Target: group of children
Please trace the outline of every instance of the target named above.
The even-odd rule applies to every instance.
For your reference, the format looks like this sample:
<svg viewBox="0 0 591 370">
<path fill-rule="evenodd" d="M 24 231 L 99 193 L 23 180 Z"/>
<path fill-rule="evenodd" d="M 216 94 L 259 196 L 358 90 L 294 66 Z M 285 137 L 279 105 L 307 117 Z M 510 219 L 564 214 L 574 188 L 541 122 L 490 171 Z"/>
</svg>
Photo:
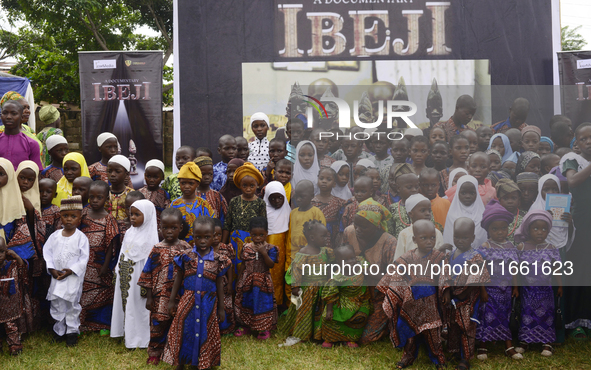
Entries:
<svg viewBox="0 0 591 370">
<path fill-rule="evenodd" d="M 405 349 L 397 368 L 411 366 L 423 341 L 435 366 L 444 367 L 446 360 L 441 341 L 457 357 L 459 369 L 468 369 L 472 358 L 487 359 L 487 342 L 504 340 L 507 356 L 519 360 L 531 343 L 541 343 L 543 356 L 551 356 L 561 327 L 555 326 L 555 298 L 563 295 L 561 279 L 546 274 L 499 274 L 501 263 L 561 262 L 569 251 L 580 255 L 581 234 L 585 238 L 591 180 L 591 123 L 580 124 L 571 138 L 563 137 L 570 120 L 560 116 L 551 121 L 552 140 L 542 137 L 538 127 L 525 125 L 494 134 L 489 127 L 456 130 L 450 138 L 449 120 L 422 132 L 412 131 L 397 141 L 367 130 L 369 141 L 356 140 L 353 135 L 364 130 L 354 127 L 333 141 L 295 117 L 286 126 L 287 141 L 268 139 L 269 118 L 259 111 L 250 118 L 256 138 L 251 142 L 225 134 L 219 139 L 218 152 L 222 160 L 214 165 L 210 149 L 181 146 L 174 157 L 179 172 L 166 177 L 163 163 L 154 159 L 145 164 L 145 186 L 135 191 L 129 177 L 130 161 L 117 153 L 117 137 L 105 132 L 96 138 L 102 160 L 89 166 L 82 154 L 68 153 L 67 142 L 52 135 L 46 144 L 52 164 L 43 170 L 29 160 L 17 165 L 0 157 L 0 287 L 1 319 L 12 354 L 22 351 L 21 334 L 37 330 L 43 320 L 53 317 L 55 340 L 76 346 L 79 333 L 89 331 L 124 339 L 127 348 L 148 348 L 148 364 L 194 365 L 204 369 L 220 364 L 221 335 L 244 336 L 254 332 L 258 339 L 267 340 L 276 329 L 297 341 L 316 340 L 326 349 L 340 342 L 352 348 L 375 341 L 388 334 L 394 345 Z M 547 193 L 572 193 L 575 213 L 565 212 L 562 217 L 569 227 L 555 227 L 544 206 Z M 482 273 L 443 273 L 436 277 L 389 267 L 446 263 L 452 266 L 476 265 Z M 583 337 L 586 317 L 567 316 L 566 327 L 575 330 L 576 339 Z M 511 327 L 516 300 L 522 302 L 519 326 Z M 378 266 L 377 274 L 353 273 L 367 263 Z M 334 263 L 344 268 L 333 276 L 322 267 Z"/>
</svg>

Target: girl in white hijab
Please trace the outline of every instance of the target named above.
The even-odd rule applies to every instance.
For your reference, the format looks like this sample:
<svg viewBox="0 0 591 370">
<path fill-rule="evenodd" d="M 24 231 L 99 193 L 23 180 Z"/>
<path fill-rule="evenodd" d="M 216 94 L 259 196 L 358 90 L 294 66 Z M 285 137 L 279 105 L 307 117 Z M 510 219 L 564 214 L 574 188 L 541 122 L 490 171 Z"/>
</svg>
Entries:
<svg viewBox="0 0 591 370">
<path fill-rule="evenodd" d="M 286 247 L 286 242 L 290 221 L 290 215 L 291 209 L 287 200 L 285 189 L 283 185 L 277 181 L 272 181 L 266 185 L 264 199 L 266 206 L 268 225 L 268 235 L 267 242 L 278 247 L 278 259 L 274 266 L 270 271 L 274 288 L 274 294 L 278 305 L 283 304 L 283 299 L 285 287 L 284 280 L 285 275 Z M 279 195 L 283 197 L 283 202 L 281 202 Z"/>
<path fill-rule="evenodd" d="M 561 190 L 560 181 L 558 177 L 552 174 L 546 174 L 539 179 L 538 186 L 538 194 L 536 199 L 528 211 L 539 210 L 546 210 L 546 194 L 553 193 L 559 194 Z M 575 229 L 571 217 L 570 227 L 564 227 L 552 226 L 552 227 L 546 240 L 557 248 L 566 247 L 566 252 L 569 249 L 574 239 L 575 233 Z M 568 232 L 572 226 L 572 232 Z"/>
<path fill-rule="evenodd" d="M 337 174 L 337 180 L 332 190 L 331 194 L 334 196 L 347 201 L 353 197 L 348 184 L 349 174 L 346 175 L 347 183 L 343 184 L 339 182 L 339 173 L 343 167 L 347 167 L 351 172 L 351 169 L 346 161 L 340 160 L 341 161 L 336 161 L 330 166 Z"/>
<path fill-rule="evenodd" d="M 478 181 L 472 176 L 468 175 L 464 175 L 457 181 L 457 193 L 451 203 L 446 220 L 446 228 L 444 228 L 443 238 L 444 242 L 454 245 L 453 238 L 454 222 L 461 217 L 466 217 L 472 219 L 475 225 L 475 239 L 472 244 L 472 248 L 477 249 L 487 240 L 487 232 L 481 226 L 482 217 L 485 207 L 478 192 Z M 462 199 L 461 192 L 463 191 L 462 187 L 466 190 L 471 188 L 471 184 L 474 188 L 474 201 L 470 204 L 466 204 L 462 203 Z"/>
<path fill-rule="evenodd" d="M 119 257 L 119 261 L 115 269 L 116 281 L 111 327 L 111 337 L 124 337 L 126 348 L 147 348 L 150 340 L 150 311 L 146 309 L 146 298 L 144 293 L 142 296 L 142 288 L 137 285 L 138 280 L 153 246 L 159 243 L 156 211 L 153 203 L 145 199 L 132 203 L 131 210 L 132 227 L 128 229 L 123 240 Z M 143 222 L 138 225 L 138 212 L 143 218 Z"/>
<path fill-rule="evenodd" d="M 292 180 L 292 188 L 294 190 L 299 181 L 308 180 L 314 184 L 314 193 L 316 196 L 319 192 L 317 185 L 318 174 L 320 169 L 315 147 L 313 143 L 309 141 L 301 141 L 296 148 L 296 161 L 294 165 Z"/>
</svg>

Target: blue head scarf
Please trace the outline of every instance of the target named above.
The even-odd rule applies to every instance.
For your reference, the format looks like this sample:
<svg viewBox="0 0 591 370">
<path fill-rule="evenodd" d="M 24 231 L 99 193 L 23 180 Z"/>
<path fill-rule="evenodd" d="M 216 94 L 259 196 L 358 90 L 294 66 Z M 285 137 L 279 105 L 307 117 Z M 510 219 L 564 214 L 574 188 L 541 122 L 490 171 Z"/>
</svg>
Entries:
<svg viewBox="0 0 591 370">
<path fill-rule="evenodd" d="M 551 149 L 552 154 L 554 151 L 554 144 L 550 138 L 543 136 L 541 136 L 540 142 L 545 142 L 549 144 Z"/>
<path fill-rule="evenodd" d="M 503 144 L 505 148 L 505 152 L 501 160 L 502 163 L 504 163 L 510 158 L 513 153 L 510 143 L 509 139 L 506 135 L 501 133 L 497 133 L 491 137 L 488 148 L 486 149 L 491 149 L 492 144 L 495 139 L 499 137 L 502 139 Z"/>
</svg>

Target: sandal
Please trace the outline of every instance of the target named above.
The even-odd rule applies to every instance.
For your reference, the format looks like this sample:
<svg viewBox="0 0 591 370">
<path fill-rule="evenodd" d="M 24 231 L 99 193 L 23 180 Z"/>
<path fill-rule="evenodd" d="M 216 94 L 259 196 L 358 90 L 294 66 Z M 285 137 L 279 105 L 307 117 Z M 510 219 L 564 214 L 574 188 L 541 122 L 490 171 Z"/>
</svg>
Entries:
<svg viewBox="0 0 591 370">
<path fill-rule="evenodd" d="M 346 342 L 346 345 L 350 348 L 357 348 L 360 346 L 355 342 Z"/>
<path fill-rule="evenodd" d="M 270 332 L 271 331 L 265 330 L 267 331 L 262 331 L 258 333 L 257 339 L 261 340 L 265 340 L 269 339 L 271 335 Z"/>
<path fill-rule="evenodd" d="M 585 331 L 582 327 L 576 327 L 570 334 L 571 338 L 576 339 L 574 340 L 580 341 L 587 340 L 587 335 Z"/>
<path fill-rule="evenodd" d="M 486 348 L 484 348 L 480 347 L 482 348 L 477 348 L 477 359 L 482 360 L 487 360 L 488 356 L 487 357 L 487 352 L 488 352 Z"/>
<path fill-rule="evenodd" d="M 505 355 L 515 360 L 519 360 L 523 359 L 523 357 L 521 353 L 516 350 L 518 349 L 512 346 L 506 349 L 505 350 Z M 511 354 L 510 351 L 516 352 L 512 354 Z M 522 347 L 521 349 L 523 350 Z"/>
<path fill-rule="evenodd" d="M 462 359 L 456 367 L 455 369 L 458 370 L 469 370 L 470 368 L 470 364 L 468 360 L 464 359 Z"/>
<path fill-rule="evenodd" d="M 333 347 L 333 344 L 330 342 L 324 341 L 321 346 L 324 348 L 325 348 L 329 349 Z"/>
<path fill-rule="evenodd" d="M 239 337 L 250 334 L 250 329 L 246 328 L 239 328 L 234 332 L 234 336 Z"/>
<path fill-rule="evenodd" d="M 543 344 L 542 347 L 543 351 L 542 349 L 541 355 L 545 357 L 549 357 L 552 356 L 553 352 L 553 347 L 549 344 Z"/>
<path fill-rule="evenodd" d="M 519 346 L 514 348 L 517 353 L 522 354 L 526 352 L 529 348 L 529 344 L 521 341 Z"/>
</svg>

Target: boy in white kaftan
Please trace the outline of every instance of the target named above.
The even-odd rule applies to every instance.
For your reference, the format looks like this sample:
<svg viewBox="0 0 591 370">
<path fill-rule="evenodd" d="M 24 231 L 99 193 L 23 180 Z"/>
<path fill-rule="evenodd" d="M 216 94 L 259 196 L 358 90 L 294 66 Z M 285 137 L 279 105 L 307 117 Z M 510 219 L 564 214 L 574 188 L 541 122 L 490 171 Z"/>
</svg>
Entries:
<svg viewBox="0 0 591 370">
<path fill-rule="evenodd" d="M 51 284 L 49 288 L 47 298 L 50 302 L 50 314 L 56 321 L 54 328 L 55 333 L 61 337 L 68 334 L 78 334 L 79 332 L 81 306 L 80 301 L 86 269 L 89 258 L 89 243 L 86 235 L 75 227 L 76 221 L 67 220 L 64 225 L 64 229 L 58 230 L 50 236 L 43 248 L 43 255 L 46 262 L 48 272 L 52 275 Z M 79 205 L 76 199 L 64 208 L 64 202 L 81 196 L 77 196 L 62 200 L 61 214 L 64 221 L 64 211 L 81 213 L 82 206 L 81 199 Z"/>
</svg>

